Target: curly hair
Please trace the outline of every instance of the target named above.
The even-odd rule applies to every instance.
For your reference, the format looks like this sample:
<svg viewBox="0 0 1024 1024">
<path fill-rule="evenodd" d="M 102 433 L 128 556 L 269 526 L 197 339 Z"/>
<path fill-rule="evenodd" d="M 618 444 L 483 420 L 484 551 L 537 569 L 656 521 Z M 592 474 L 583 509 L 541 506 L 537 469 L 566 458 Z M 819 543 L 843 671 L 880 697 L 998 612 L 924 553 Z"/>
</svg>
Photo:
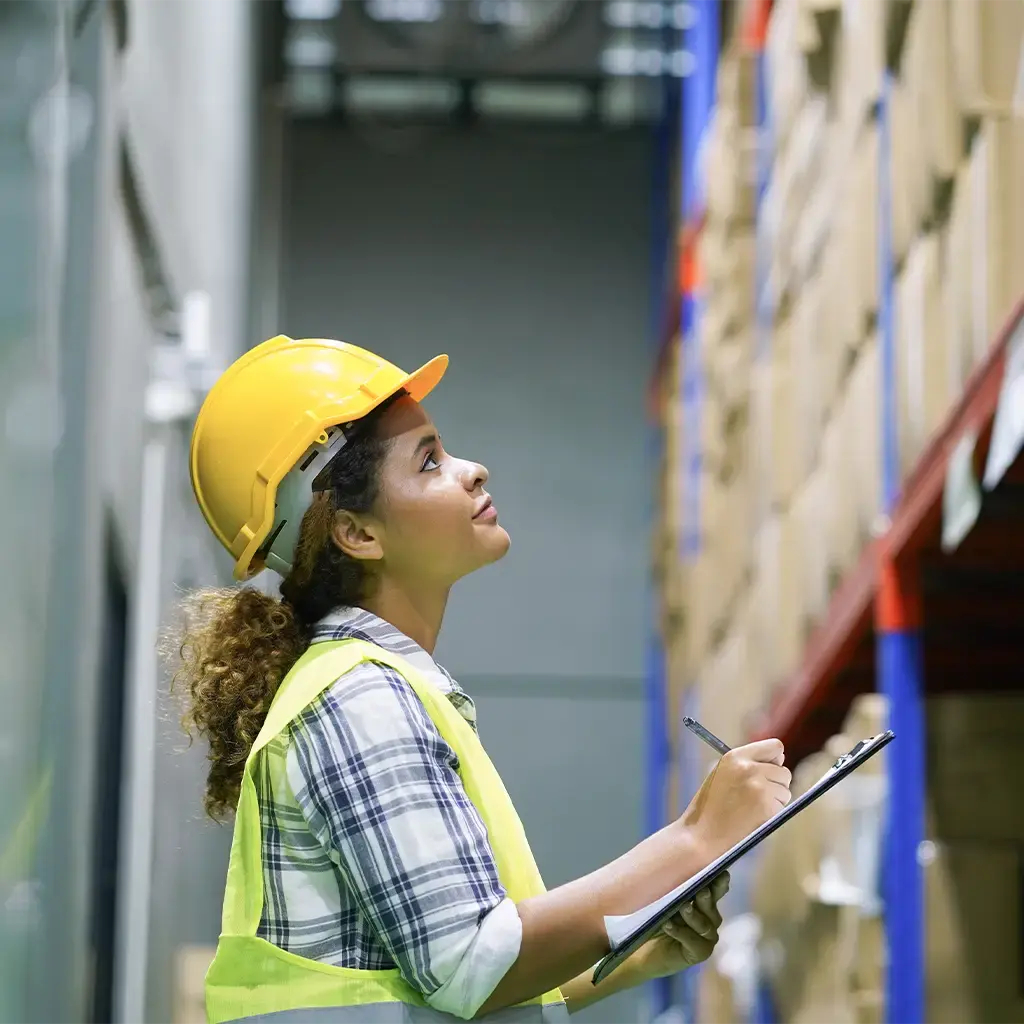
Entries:
<svg viewBox="0 0 1024 1024">
<path fill-rule="evenodd" d="M 330 466 L 330 490 L 317 494 L 303 517 L 291 573 L 281 584 L 279 599 L 250 586 L 200 590 L 185 596 L 178 622 L 165 632 L 161 650 L 172 663 L 172 691 L 184 696 L 186 707 L 181 724 L 190 737 L 200 736 L 209 742 L 209 763 L 204 800 L 205 812 L 217 821 L 226 818 L 236 807 L 246 761 L 281 682 L 309 644 L 313 625 L 335 608 L 355 606 L 367 597 L 375 578 L 366 563 L 346 555 L 330 538 L 337 511 L 368 513 L 377 507 L 380 489 L 380 469 L 391 443 L 378 437 L 380 418 L 401 392 L 363 419 Z"/>
</svg>

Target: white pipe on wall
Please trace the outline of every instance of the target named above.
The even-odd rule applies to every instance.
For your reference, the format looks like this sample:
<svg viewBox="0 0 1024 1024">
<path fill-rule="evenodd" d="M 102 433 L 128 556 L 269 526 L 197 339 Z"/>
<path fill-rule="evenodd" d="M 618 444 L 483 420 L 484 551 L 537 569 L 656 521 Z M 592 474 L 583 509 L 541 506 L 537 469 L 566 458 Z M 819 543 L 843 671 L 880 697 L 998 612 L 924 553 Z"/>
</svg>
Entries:
<svg viewBox="0 0 1024 1024">
<path fill-rule="evenodd" d="M 154 830 L 154 785 L 156 762 L 157 696 L 160 676 L 157 649 L 160 629 L 165 500 L 167 485 L 167 442 L 159 432 L 145 443 L 142 465 L 140 543 L 131 614 L 129 670 L 124 738 L 125 747 L 118 880 L 114 1020 L 120 1024 L 140 1024 L 146 1019 L 145 1010 Z"/>
</svg>

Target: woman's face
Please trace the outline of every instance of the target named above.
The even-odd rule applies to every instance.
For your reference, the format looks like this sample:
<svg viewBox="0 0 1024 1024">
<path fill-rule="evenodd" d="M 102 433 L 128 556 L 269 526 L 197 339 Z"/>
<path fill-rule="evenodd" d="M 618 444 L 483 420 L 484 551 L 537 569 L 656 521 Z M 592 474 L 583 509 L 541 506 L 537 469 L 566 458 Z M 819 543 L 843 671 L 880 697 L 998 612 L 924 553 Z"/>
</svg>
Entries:
<svg viewBox="0 0 1024 1024">
<path fill-rule="evenodd" d="M 421 406 L 410 398 L 402 398 L 387 410 L 380 425 L 380 436 L 391 443 L 381 471 L 381 492 L 378 527 L 383 570 L 410 581 L 449 586 L 462 577 L 503 557 L 510 545 L 509 535 L 498 522 L 497 511 L 485 489 L 489 474 L 484 466 L 457 458 L 446 452 L 434 425 Z"/>
</svg>

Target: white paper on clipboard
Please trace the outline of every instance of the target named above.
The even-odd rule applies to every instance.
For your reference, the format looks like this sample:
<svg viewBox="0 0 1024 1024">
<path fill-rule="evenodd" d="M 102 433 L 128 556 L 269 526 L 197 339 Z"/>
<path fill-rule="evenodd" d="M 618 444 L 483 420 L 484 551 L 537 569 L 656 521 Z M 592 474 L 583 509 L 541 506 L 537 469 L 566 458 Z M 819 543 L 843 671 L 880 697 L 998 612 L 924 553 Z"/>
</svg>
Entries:
<svg viewBox="0 0 1024 1024">
<path fill-rule="evenodd" d="M 629 915 L 606 916 L 604 921 L 612 951 L 595 967 L 593 979 L 595 985 L 609 974 L 644 942 L 658 931 L 668 919 L 733 863 L 877 753 L 895 737 L 890 730 L 880 735 L 861 741 L 847 754 L 840 758 L 811 788 L 696 875 L 657 900 Z"/>
</svg>

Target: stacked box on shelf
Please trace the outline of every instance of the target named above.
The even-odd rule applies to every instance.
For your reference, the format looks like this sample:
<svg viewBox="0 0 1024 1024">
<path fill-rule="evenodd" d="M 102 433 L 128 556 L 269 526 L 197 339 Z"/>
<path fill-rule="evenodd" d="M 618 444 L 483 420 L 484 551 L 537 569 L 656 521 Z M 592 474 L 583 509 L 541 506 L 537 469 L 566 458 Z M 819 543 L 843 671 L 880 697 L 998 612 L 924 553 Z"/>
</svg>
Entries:
<svg viewBox="0 0 1024 1024">
<path fill-rule="evenodd" d="M 902 471 L 908 472 L 962 391 L 968 376 L 987 354 L 997 332 L 1019 298 L 1024 272 L 1024 123 L 1015 114 L 1014 97 L 1024 38 L 1024 4 L 999 0 L 938 0 L 912 4 L 899 71 L 900 90 L 910 102 L 893 110 L 893 217 L 897 254 L 906 239 L 906 251 L 896 285 L 899 434 Z M 914 131 L 923 147 L 923 157 L 910 145 L 896 146 L 898 126 L 904 139 Z"/>
<path fill-rule="evenodd" d="M 1019 938 L 1024 920 L 1022 856 L 1024 815 L 1007 813 L 1024 782 L 1018 751 L 1024 739 L 1024 703 L 1019 694 L 931 697 L 927 707 L 929 803 L 928 844 L 922 849 L 925 885 L 927 1020 L 940 1024 L 969 1020 L 1020 1020 L 1024 1014 L 1024 1001 L 1019 988 Z M 779 964 L 771 979 L 782 1020 L 882 1020 L 885 952 L 884 925 L 870 891 L 878 878 L 886 759 L 884 753 L 766 842 L 752 905 L 762 921 L 765 962 Z M 839 735 L 798 767 L 793 784 L 794 794 L 806 788 L 856 739 L 881 731 L 886 718 L 885 701 L 878 695 L 865 695 L 854 702 Z"/>
<path fill-rule="evenodd" d="M 704 143 L 701 172 L 706 183 L 706 201 L 699 241 L 700 282 L 697 344 L 701 361 L 701 550 L 688 580 L 687 607 L 694 675 L 708 698 L 701 701 L 703 715 L 718 707 L 736 714 L 718 723 L 724 735 L 742 736 L 749 704 L 745 691 L 748 675 L 742 670 L 746 639 L 737 609 L 750 560 L 748 441 L 749 429 L 749 374 L 754 342 L 753 327 L 755 259 L 753 220 L 755 211 L 754 64 L 751 57 L 729 50 L 720 59 L 715 110 Z"/>
<path fill-rule="evenodd" d="M 761 866 L 753 904 L 763 923 L 762 947 L 768 954 L 774 946 L 772 985 L 782 1021 L 879 1020 L 881 991 L 875 965 L 881 963 L 878 918 L 849 905 L 860 892 L 870 890 L 877 858 L 881 801 L 884 791 L 884 761 L 877 759 L 859 771 L 856 785 L 851 783 L 830 792 L 773 837 Z M 853 738 L 880 732 L 885 704 L 871 694 L 855 702 L 840 734 L 831 739 L 824 750 L 804 760 L 795 773 L 793 789 L 797 794 L 812 785 L 853 742 Z"/>
<path fill-rule="evenodd" d="M 969 154 L 956 179 L 947 237 L 946 288 L 949 304 L 947 323 L 951 331 L 950 356 L 957 391 L 968 373 L 985 357 L 996 333 L 1019 298 L 1024 269 L 1024 119 L 993 114 L 982 119 Z"/>
<path fill-rule="evenodd" d="M 973 0 L 969 3 L 945 0 L 949 4 L 950 30 L 953 52 L 954 84 L 957 106 L 970 115 L 1004 115 L 1011 112 L 1019 85 L 1021 42 L 1024 31 L 1024 7 L 1016 0 Z"/>
<path fill-rule="evenodd" d="M 767 253 L 766 307 L 771 310 L 770 339 L 753 372 L 751 390 L 753 515 L 756 540 L 750 595 L 751 632 L 762 654 L 754 666 L 765 703 L 773 687 L 793 675 L 810 630 L 826 608 L 831 565 L 844 570 L 855 555 L 859 520 L 847 470 L 851 402 L 845 390 L 854 354 L 864 346 L 869 322 L 877 306 L 877 277 L 873 217 L 865 223 L 864 209 L 872 206 L 877 144 L 864 85 L 837 77 L 841 67 L 857 67 L 851 42 L 844 38 L 839 4 L 818 0 L 778 0 L 773 8 L 767 41 L 768 93 L 773 152 L 759 223 Z"/>
</svg>

